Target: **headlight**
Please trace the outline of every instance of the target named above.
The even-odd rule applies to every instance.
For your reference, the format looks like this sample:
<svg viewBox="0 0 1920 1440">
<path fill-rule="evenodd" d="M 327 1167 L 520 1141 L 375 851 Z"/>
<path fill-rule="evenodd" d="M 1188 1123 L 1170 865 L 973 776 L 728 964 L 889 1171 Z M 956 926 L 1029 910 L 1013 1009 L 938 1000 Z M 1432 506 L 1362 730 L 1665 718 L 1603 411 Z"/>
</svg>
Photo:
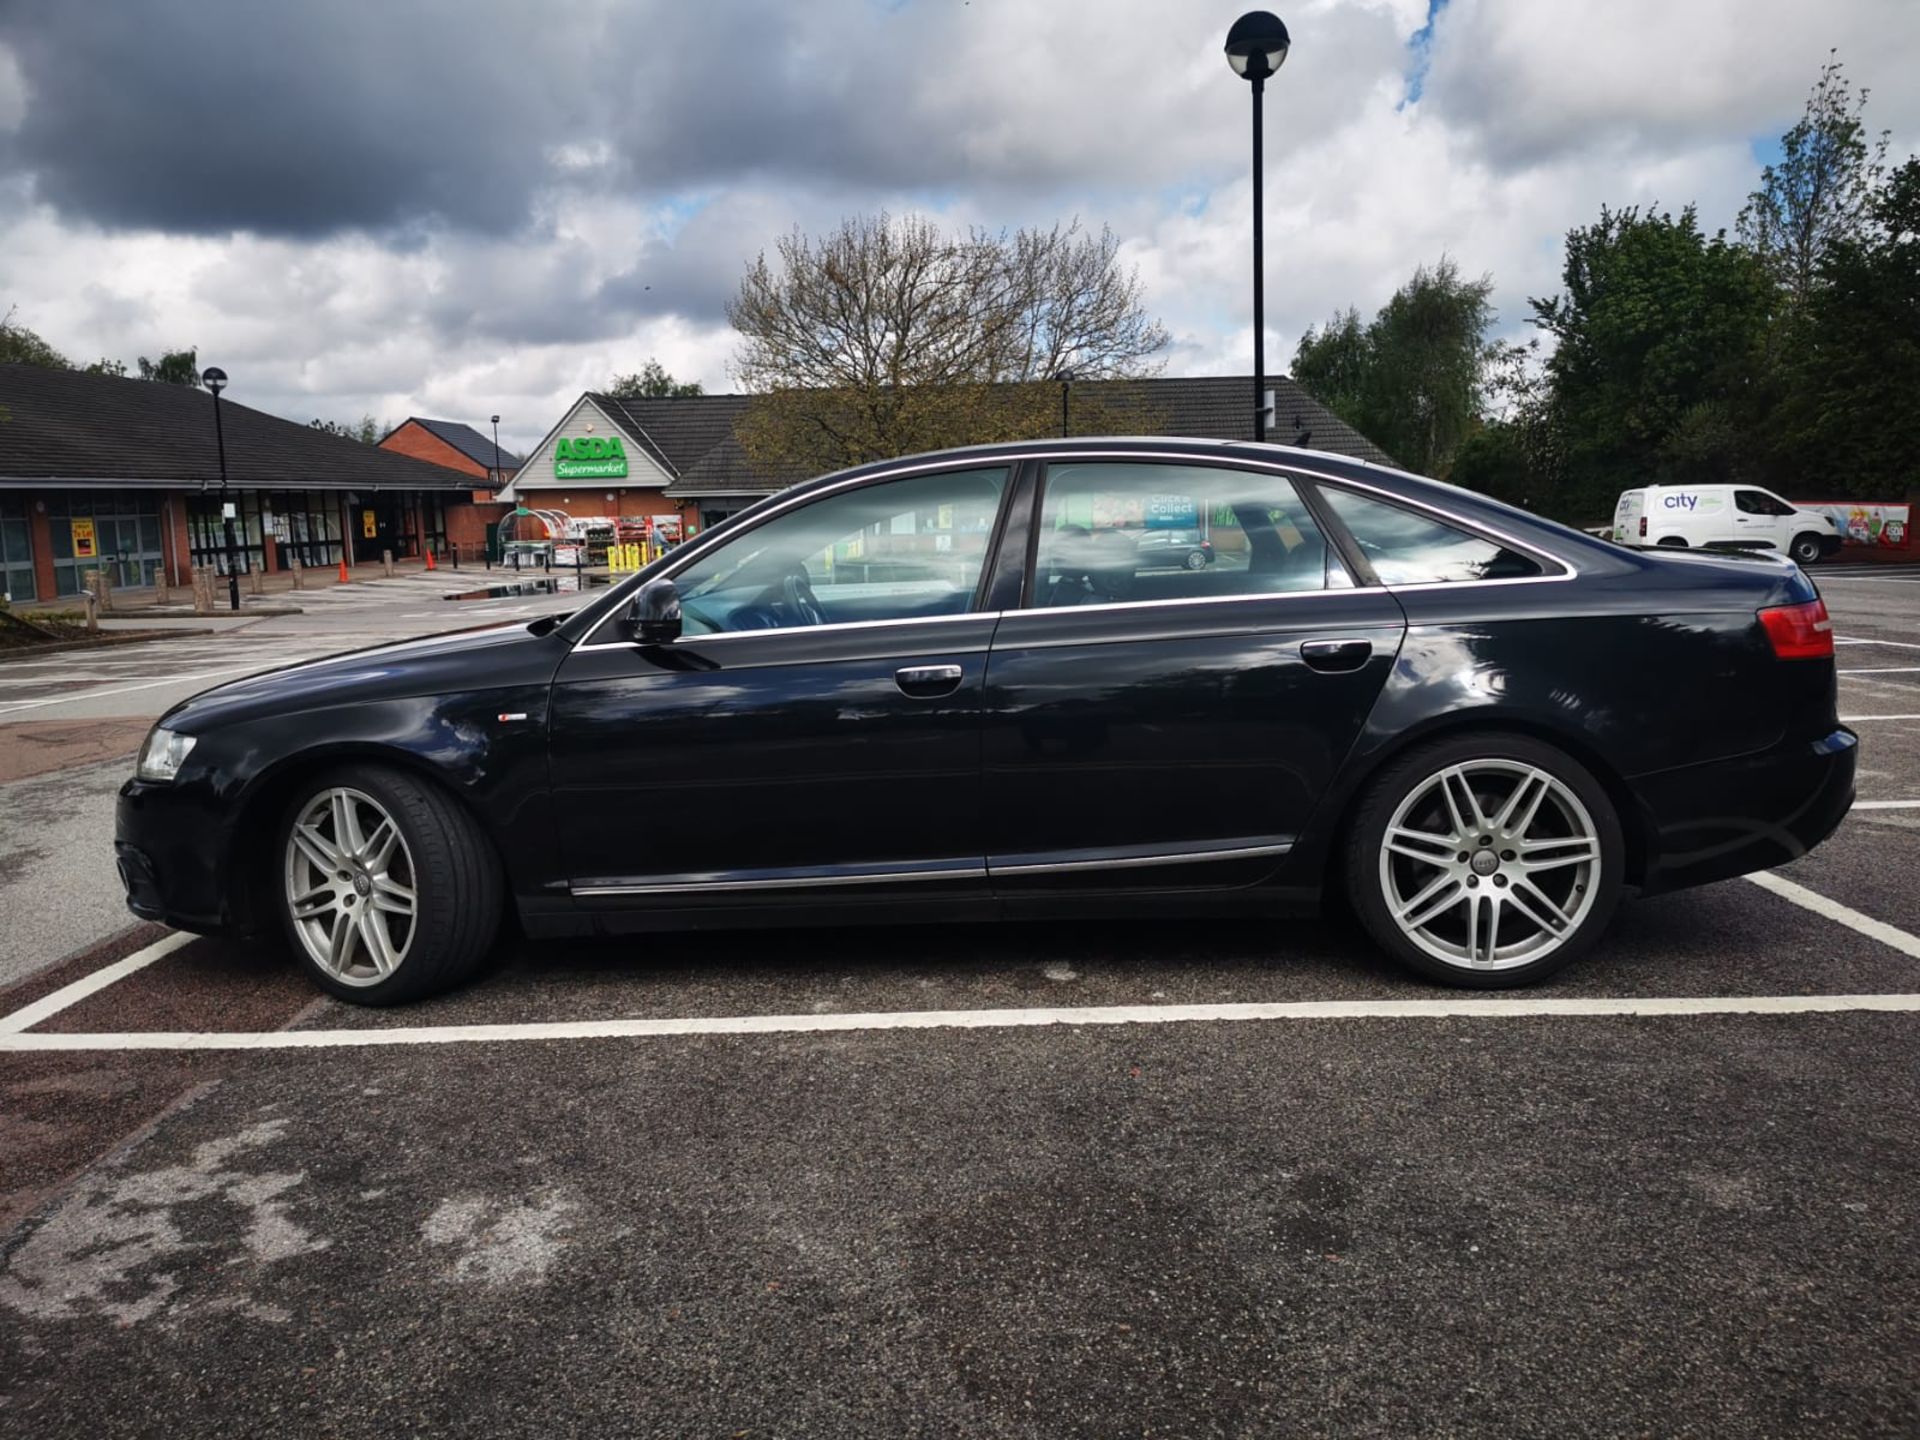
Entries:
<svg viewBox="0 0 1920 1440">
<path fill-rule="evenodd" d="M 179 734 L 156 726 L 149 734 L 142 749 L 137 766 L 137 774 L 140 779 L 161 782 L 171 782 L 196 744 L 197 737 Z"/>
</svg>

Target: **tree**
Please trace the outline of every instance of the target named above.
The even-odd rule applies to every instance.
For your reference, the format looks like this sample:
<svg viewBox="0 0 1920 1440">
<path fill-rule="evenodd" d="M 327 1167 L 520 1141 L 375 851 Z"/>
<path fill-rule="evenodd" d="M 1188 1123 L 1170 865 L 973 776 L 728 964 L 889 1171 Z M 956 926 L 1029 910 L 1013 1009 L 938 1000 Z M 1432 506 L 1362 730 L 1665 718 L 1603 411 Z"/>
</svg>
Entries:
<svg viewBox="0 0 1920 1440">
<path fill-rule="evenodd" d="M 196 348 L 164 353 L 158 361 L 150 361 L 145 355 L 138 358 L 140 379 L 175 384 L 198 385 L 200 381 Z"/>
<path fill-rule="evenodd" d="M 1785 483 L 1847 498 L 1903 498 L 1920 478 L 1920 338 L 1920 159 L 1908 158 L 1874 195 L 1865 226 L 1834 240 L 1823 254 L 1806 301 L 1800 344 L 1782 358 L 1783 380 L 1771 427 Z"/>
<path fill-rule="evenodd" d="M 1742 242 L 1765 262 L 1796 307 L 1806 300 L 1821 262 L 1836 243 L 1857 238 L 1869 223 L 1876 189 L 1883 173 L 1888 133 L 1870 140 L 1862 116 L 1870 92 L 1863 88 L 1855 95 L 1838 59 L 1828 59 L 1810 95 L 1800 121 L 1782 137 L 1782 158 L 1764 168 L 1760 188 L 1752 192 L 1738 219 L 1738 235 Z"/>
<path fill-rule="evenodd" d="M 1322 332 L 1307 331 L 1296 352 L 1293 377 L 1332 410 L 1409 467 L 1423 473 L 1446 475 L 1458 448 L 1475 427 L 1486 406 L 1489 369 L 1501 351 L 1485 337 L 1492 320 L 1490 276 L 1464 280 L 1455 262 L 1444 255 L 1435 267 L 1420 266 L 1363 330 L 1354 309 L 1335 315 Z"/>
<path fill-rule="evenodd" d="M 369 445 L 376 445 L 392 429 L 370 415 L 364 415 L 358 422 L 346 423 L 316 418 L 309 422 L 310 427 L 325 433 Z"/>
<path fill-rule="evenodd" d="M 1679 215 L 1603 210 L 1598 223 L 1569 232 L 1563 271 L 1564 295 L 1532 302 L 1535 323 L 1558 341 L 1545 367 L 1553 416 L 1564 451 L 1564 488 L 1554 501 L 1563 518 L 1583 519 L 1609 512 L 1619 490 L 1652 481 L 1698 481 L 1735 478 L 1751 473 L 1761 462 L 1754 434 L 1762 350 L 1775 302 L 1775 290 L 1764 261 L 1724 237 L 1703 235 L 1691 206 Z"/>
<path fill-rule="evenodd" d="M 0 320 L 0 363 L 18 363 L 54 369 L 72 369 L 70 362 L 35 332 L 14 320 L 15 310 L 10 308 Z"/>
<path fill-rule="evenodd" d="M 638 372 L 616 376 L 606 393 L 616 398 L 683 398 L 697 396 L 704 394 L 702 385 L 698 381 L 679 382 L 655 358 L 649 358 Z"/>
<path fill-rule="evenodd" d="M 749 455 L 773 468 L 799 471 L 847 465 L 912 451 L 1051 433 L 1057 424 L 1057 393 L 1047 380 L 1128 378 L 1154 373 L 1167 334 L 1144 310 L 1136 276 L 1119 264 L 1118 242 L 1109 230 L 1091 237 L 1076 224 L 1009 234 L 973 230 L 949 237 L 926 218 L 882 215 L 851 219 L 818 241 L 795 231 L 750 266 L 727 312 L 742 341 L 733 367 L 742 387 L 758 396 L 737 427 Z M 1098 397 L 1075 393 L 1074 420 L 1083 428 L 1099 429 Z"/>
</svg>

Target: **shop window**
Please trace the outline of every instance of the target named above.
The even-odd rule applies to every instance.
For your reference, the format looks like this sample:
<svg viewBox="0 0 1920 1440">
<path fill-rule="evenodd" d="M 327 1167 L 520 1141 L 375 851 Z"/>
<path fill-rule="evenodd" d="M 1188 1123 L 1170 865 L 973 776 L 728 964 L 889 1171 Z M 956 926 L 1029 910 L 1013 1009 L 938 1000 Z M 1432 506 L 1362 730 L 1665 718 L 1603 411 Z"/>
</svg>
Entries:
<svg viewBox="0 0 1920 1440">
<path fill-rule="evenodd" d="M 36 584 L 33 567 L 31 531 L 26 500 L 0 496 L 0 590 L 10 602 L 26 602 L 36 599 Z"/>
</svg>

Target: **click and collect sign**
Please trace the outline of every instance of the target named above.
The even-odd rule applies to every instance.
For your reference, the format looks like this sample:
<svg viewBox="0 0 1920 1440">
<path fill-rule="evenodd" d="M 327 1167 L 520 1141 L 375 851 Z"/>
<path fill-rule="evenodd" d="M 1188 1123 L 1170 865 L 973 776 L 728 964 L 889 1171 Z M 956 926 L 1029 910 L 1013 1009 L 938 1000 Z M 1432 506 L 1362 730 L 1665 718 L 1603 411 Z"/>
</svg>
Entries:
<svg viewBox="0 0 1920 1440">
<path fill-rule="evenodd" d="M 620 438 L 593 436 L 559 440 L 556 444 L 554 472 L 557 479 L 620 478 L 628 476 L 628 464 Z"/>
</svg>

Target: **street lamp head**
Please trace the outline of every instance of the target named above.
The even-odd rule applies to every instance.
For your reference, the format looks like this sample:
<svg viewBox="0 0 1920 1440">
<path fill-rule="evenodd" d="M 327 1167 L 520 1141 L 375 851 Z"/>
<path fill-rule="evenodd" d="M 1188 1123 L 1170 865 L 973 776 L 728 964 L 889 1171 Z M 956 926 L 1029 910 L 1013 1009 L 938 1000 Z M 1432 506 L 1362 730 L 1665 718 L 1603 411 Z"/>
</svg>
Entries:
<svg viewBox="0 0 1920 1440">
<path fill-rule="evenodd" d="M 1286 26 L 1277 16 L 1265 11 L 1253 11 L 1243 15 L 1230 27 L 1225 48 L 1229 63 L 1235 73 L 1250 81 L 1264 80 L 1277 72 L 1286 59 L 1291 43 Z"/>
<path fill-rule="evenodd" d="M 496 414 L 491 417 L 491 423 L 497 425 L 499 422 L 501 417 Z"/>
<path fill-rule="evenodd" d="M 217 367 L 209 367 L 203 373 L 201 377 L 203 385 L 216 396 L 227 386 L 228 378 L 224 370 Z"/>
</svg>

